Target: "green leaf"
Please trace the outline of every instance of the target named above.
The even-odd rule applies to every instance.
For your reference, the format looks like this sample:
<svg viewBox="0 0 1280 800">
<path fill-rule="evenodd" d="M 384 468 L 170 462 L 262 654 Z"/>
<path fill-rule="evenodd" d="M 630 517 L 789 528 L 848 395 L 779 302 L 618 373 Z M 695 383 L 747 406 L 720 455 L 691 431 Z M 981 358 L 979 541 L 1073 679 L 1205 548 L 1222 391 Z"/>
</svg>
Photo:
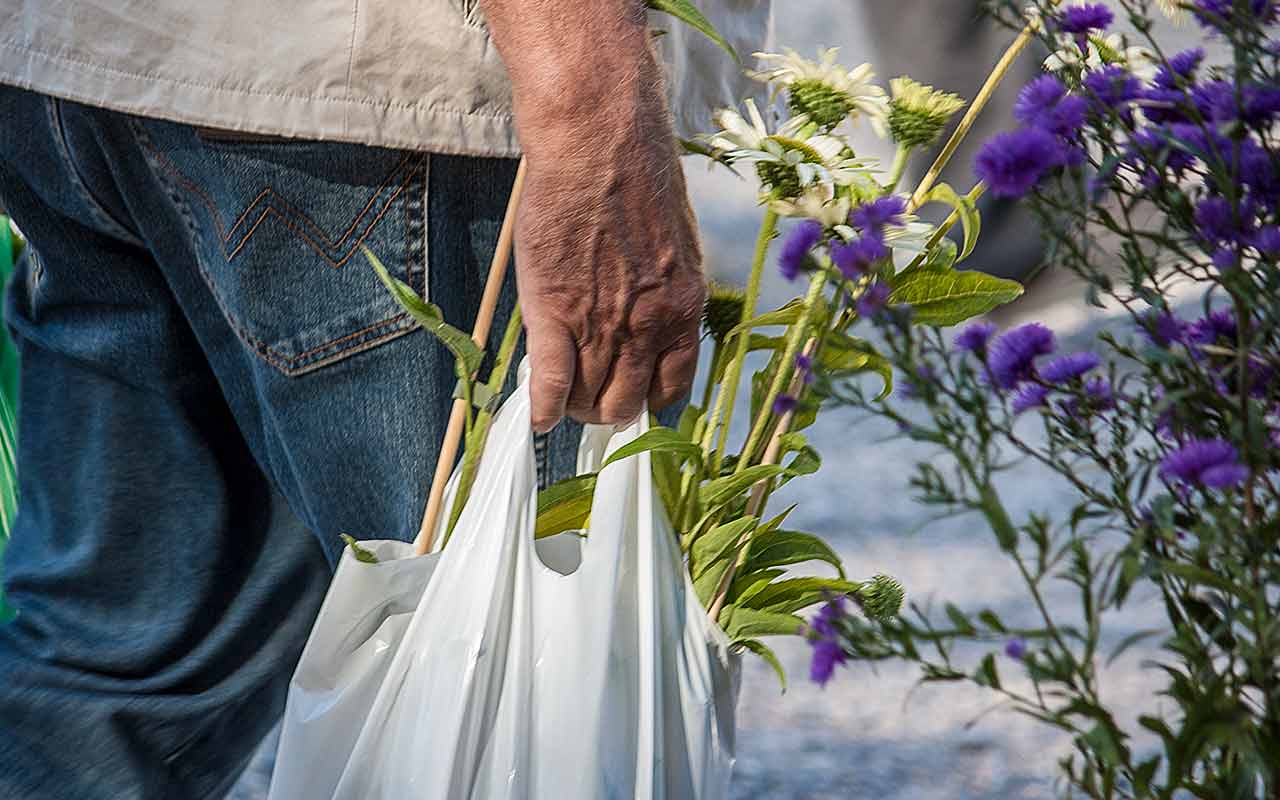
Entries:
<svg viewBox="0 0 1280 800">
<path fill-rule="evenodd" d="M 850 375 L 868 371 L 877 373 L 883 380 L 883 388 L 877 400 L 882 399 L 891 393 L 893 384 L 893 368 L 887 359 L 877 353 L 873 346 L 865 340 L 840 333 L 830 333 L 827 338 L 819 354 L 818 360 L 824 371 L 834 376 Z"/>
<path fill-rule="evenodd" d="M 812 447 L 807 445 L 796 451 L 795 457 L 785 465 L 788 472 L 791 476 L 801 476 L 814 474 L 819 471 L 822 461 L 820 454 Z"/>
<path fill-rule="evenodd" d="M 955 243 L 950 239 L 945 237 L 918 261 L 914 261 L 905 269 L 888 279 L 888 283 L 891 288 L 895 288 L 905 279 L 919 272 L 925 271 L 942 272 L 952 270 L 957 260 L 958 252 Z"/>
<path fill-rule="evenodd" d="M 562 481 L 540 492 L 538 498 L 535 537 L 540 538 L 568 531 L 586 529 L 589 520 L 592 500 L 596 483 L 596 474 L 586 474 Z"/>
<path fill-rule="evenodd" d="M 1002 687 L 999 678 L 994 655 L 988 653 L 982 660 L 973 677 L 974 680 L 978 685 L 998 690 Z"/>
<path fill-rule="evenodd" d="M 435 305 L 420 298 L 412 288 L 392 276 L 367 246 L 362 251 L 373 267 L 378 276 L 400 306 L 406 310 L 422 327 L 436 336 L 451 352 L 465 370 L 465 376 L 469 377 L 479 370 L 484 353 L 466 333 L 445 322 L 442 311 Z"/>
<path fill-rule="evenodd" d="M 785 574 L 786 570 L 782 569 L 771 568 L 754 571 L 744 571 L 736 576 L 731 586 L 728 598 L 733 604 L 741 605 L 766 587 L 777 578 Z"/>
<path fill-rule="evenodd" d="M 699 489 L 705 507 L 709 510 L 729 501 L 760 481 L 775 477 L 786 472 L 784 466 L 761 464 L 748 467 L 741 472 L 709 481 Z"/>
<path fill-rule="evenodd" d="M 648 7 L 669 14 L 694 28 L 705 35 L 728 53 L 733 59 L 738 60 L 738 56 L 732 47 L 701 12 L 688 0 L 647 0 Z"/>
<path fill-rule="evenodd" d="M 355 538 L 346 534 L 340 534 L 340 537 L 351 550 L 356 560 L 362 563 L 376 564 L 380 562 L 373 552 L 361 546 Z"/>
<path fill-rule="evenodd" d="M 1113 649 L 1108 658 L 1106 664 L 1109 667 L 1125 652 L 1135 645 L 1151 637 L 1160 635 L 1166 631 L 1159 629 L 1147 629 L 1137 631 L 1128 635 Z"/>
<path fill-rule="evenodd" d="M 655 451 L 675 453 L 701 460 L 701 450 L 700 446 L 684 437 L 677 431 L 664 427 L 656 427 L 651 429 L 615 451 L 605 460 L 602 469 L 615 462 L 641 453 Z"/>
<path fill-rule="evenodd" d="M 796 531 L 780 530 L 772 533 L 757 536 L 753 541 L 747 562 L 748 567 L 752 570 L 783 566 L 812 561 L 822 561 L 833 566 L 842 578 L 845 576 L 841 560 L 831 547 L 820 538 L 812 534 Z"/>
<path fill-rule="evenodd" d="M 834 578 L 804 577 L 777 581 L 764 588 L 748 601 L 739 601 L 738 606 L 757 610 L 787 613 L 800 610 L 821 601 L 827 594 L 850 594 L 856 592 L 862 584 Z"/>
<path fill-rule="evenodd" d="M 750 331 L 760 327 L 775 326 L 789 326 L 799 320 L 803 313 L 805 304 L 803 300 L 798 298 L 792 300 L 780 308 L 761 315 L 745 323 L 740 324 L 730 331 L 729 337 L 734 337 L 746 331 Z"/>
<path fill-rule="evenodd" d="M 740 642 L 741 646 L 765 660 L 774 670 L 780 682 L 782 692 L 786 693 L 787 685 L 786 674 L 781 662 L 773 650 L 758 640 L 751 639 Z"/>
<path fill-rule="evenodd" d="M 691 549 L 692 576 L 696 581 L 711 565 L 727 556 L 731 559 L 735 557 L 738 551 L 738 542 L 759 522 L 756 517 L 748 516 L 716 527 L 695 541 Z"/>
<path fill-rule="evenodd" d="M 684 439 L 689 440 L 693 440 L 696 426 L 699 418 L 702 414 L 703 410 L 697 406 L 691 404 L 686 406 L 682 413 L 678 423 L 677 430 Z"/>
<path fill-rule="evenodd" d="M 804 620 L 794 614 L 769 612 L 739 607 L 735 609 L 726 632 L 735 643 L 762 636 L 779 635 L 800 635 L 806 626 Z"/>
<path fill-rule="evenodd" d="M 675 513 L 679 503 L 681 478 L 681 472 L 674 459 L 667 453 L 658 452 L 653 454 L 651 471 L 662 502 L 670 520 L 674 521 Z"/>
<path fill-rule="evenodd" d="M 975 271 L 951 271 L 919 270 L 904 274 L 890 295 L 889 303 L 893 305 L 909 305 L 913 310 L 915 323 L 942 327 L 954 325 L 990 311 L 1019 297 L 1024 291 L 1022 286 L 1014 281 L 998 278 Z"/>
<path fill-rule="evenodd" d="M 963 246 L 956 262 L 962 261 L 970 255 L 977 243 L 981 229 L 981 217 L 973 200 L 960 194 L 947 183 L 938 183 L 924 198 L 924 203 L 939 202 L 950 206 L 959 216 L 963 230 Z"/>
<path fill-rule="evenodd" d="M 712 563 L 694 582 L 695 592 L 703 608 L 708 608 L 719 589 L 731 562 L 725 558 Z"/>
</svg>

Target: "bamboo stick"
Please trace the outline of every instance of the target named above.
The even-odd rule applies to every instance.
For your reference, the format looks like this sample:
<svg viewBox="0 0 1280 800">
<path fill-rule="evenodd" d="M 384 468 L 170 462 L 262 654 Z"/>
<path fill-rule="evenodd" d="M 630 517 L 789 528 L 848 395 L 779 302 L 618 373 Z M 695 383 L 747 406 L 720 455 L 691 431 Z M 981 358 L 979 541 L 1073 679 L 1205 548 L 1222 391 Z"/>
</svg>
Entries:
<svg viewBox="0 0 1280 800">
<path fill-rule="evenodd" d="M 515 219 L 522 194 L 527 162 L 522 157 L 517 171 L 472 333 L 472 340 L 482 348 L 486 346 L 513 248 Z M 414 555 L 422 555 L 431 551 L 443 510 L 444 492 L 458 454 L 465 425 L 466 403 L 464 399 L 458 398 L 454 400 L 419 532 L 414 543 Z"/>
</svg>

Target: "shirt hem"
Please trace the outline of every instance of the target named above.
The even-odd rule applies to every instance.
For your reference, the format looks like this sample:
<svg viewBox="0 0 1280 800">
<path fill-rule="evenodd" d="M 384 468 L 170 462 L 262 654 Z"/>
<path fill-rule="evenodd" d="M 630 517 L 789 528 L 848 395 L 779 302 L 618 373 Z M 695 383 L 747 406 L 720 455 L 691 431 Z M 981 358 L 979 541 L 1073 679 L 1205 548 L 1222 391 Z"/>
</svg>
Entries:
<svg viewBox="0 0 1280 800">
<path fill-rule="evenodd" d="M 34 50 L 0 44 L 0 53 L 7 54 L 0 72 L 0 82 L 81 103 L 141 116 L 247 133 L 359 143 L 373 146 L 455 155 L 511 158 L 521 154 L 510 114 L 473 113 L 386 100 L 332 97 L 314 98 L 301 95 L 282 95 L 170 81 L 161 76 L 137 76 L 117 70 L 109 71 Z"/>
</svg>

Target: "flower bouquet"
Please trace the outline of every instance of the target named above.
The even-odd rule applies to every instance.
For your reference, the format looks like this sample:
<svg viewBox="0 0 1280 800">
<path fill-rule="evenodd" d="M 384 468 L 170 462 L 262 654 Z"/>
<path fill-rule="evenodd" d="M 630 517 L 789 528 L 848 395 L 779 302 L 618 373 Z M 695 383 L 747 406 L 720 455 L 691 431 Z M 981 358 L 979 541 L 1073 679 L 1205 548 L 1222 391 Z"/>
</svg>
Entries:
<svg viewBox="0 0 1280 800">
<path fill-rule="evenodd" d="M 1039 21 L 1031 21 L 1014 41 L 972 103 L 904 77 L 893 79 L 886 93 L 867 64 L 847 70 L 829 49 L 812 62 L 793 52 L 757 55 L 762 68 L 753 74 L 782 99 L 777 112 L 763 113 L 754 102 L 716 115 L 720 129 L 685 146 L 757 183 L 763 214 L 746 288 L 711 286 L 704 326 L 710 343 L 709 379 L 673 429 L 656 425 L 612 455 L 608 463 L 646 452 L 651 460 L 653 480 L 699 602 L 735 645 L 767 659 L 783 679 L 781 664 L 761 638 L 774 635 L 823 635 L 798 614 L 829 597 L 851 597 L 869 618 L 888 621 L 897 614 L 905 593 L 897 581 L 884 575 L 852 580 L 834 550 L 818 535 L 788 528 L 789 509 L 772 509 L 769 502 L 777 487 L 819 471 L 822 458 L 804 434 L 839 385 L 875 374 L 885 397 L 893 390 L 893 366 L 872 342 L 851 333 L 858 322 L 870 319 L 901 327 L 947 327 L 990 311 L 1023 293 L 1018 283 L 957 268 L 972 252 L 981 228 L 976 202 L 989 187 L 1003 190 L 1017 168 L 996 162 L 982 165 L 985 180 L 960 190 L 938 178 L 1014 60 L 1033 39 Z M 473 380 L 483 355 L 468 335 L 444 323 L 437 310 L 388 275 L 373 259 L 379 274 L 404 307 L 455 352 L 460 380 L 456 410 L 466 442 L 453 498 L 442 529 L 445 543 L 463 512 L 521 330 L 517 309 L 487 381 Z M 537 536 L 548 537 L 588 529 L 597 474 L 588 472 L 544 489 L 537 502 Z M 777 309 L 758 309 L 762 276 L 771 265 L 770 249 L 786 228 L 775 261 L 783 275 L 805 287 L 799 297 Z M 848 134 L 863 123 L 893 142 L 897 156 L 886 168 L 854 151 Z M 964 108 L 968 110 L 923 178 L 910 188 L 901 186 L 911 156 L 933 147 Z M 1057 133 L 1020 145 L 1007 156 L 1018 162 L 1065 150 Z M 938 204 L 951 214 L 940 226 L 920 221 L 917 211 Z M 751 421 L 744 442 L 730 443 L 731 422 L 742 413 Z M 768 364 L 746 376 L 748 357 L 765 354 Z M 825 562 L 828 574 L 797 572 L 796 567 Z M 818 663 L 814 673 L 823 677 L 832 664 Z"/>
</svg>

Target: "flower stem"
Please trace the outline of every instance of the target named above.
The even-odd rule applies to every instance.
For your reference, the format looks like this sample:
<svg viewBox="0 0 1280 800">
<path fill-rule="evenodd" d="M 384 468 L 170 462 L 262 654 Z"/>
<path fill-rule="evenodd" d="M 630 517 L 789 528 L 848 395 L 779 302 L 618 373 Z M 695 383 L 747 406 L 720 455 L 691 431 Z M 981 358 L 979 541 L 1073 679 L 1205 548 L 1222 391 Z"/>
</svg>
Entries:
<svg viewBox="0 0 1280 800">
<path fill-rule="evenodd" d="M 716 406 L 703 437 L 703 448 L 709 468 L 708 474 L 713 477 L 718 475 L 724 452 L 744 363 L 749 350 L 750 330 L 743 330 L 737 334 L 734 340 L 735 348 L 722 380 Z M 758 236 L 743 307 L 742 324 L 748 323 L 755 317 L 764 265 L 770 245 L 776 233 L 779 214 L 771 208 L 767 208 Z M 713 438 L 716 442 L 714 451 L 710 448 Z M 720 436 L 715 440 L 718 427 Z"/>
<path fill-rule="evenodd" d="M 909 209 L 914 210 L 924 203 L 924 199 L 971 130 L 973 126 L 1020 55 L 1032 41 L 1038 31 L 1040 22 L 1038 18 L 1030 21 L 1005 52 L 970 105 L 966 113 L 914 192 Z"/>
<path fill-rule="evenodd" d="M 902 179 L 908 165 L 913 148 L 903 145 L 899 145 L 896 152 L 895 157 L 890 170 L 888 183 L 885 188 L 885 194 L 892 194 L 897 188 Z"/>
<path fill-rule="evenodd" d="M 818 271 L 813 274 L 800 318 L 791 325 L 781 359 L 768 391 L 762 402 L 756 419 L 736 465 L 735 472 L 740 472 L 750 465 L 774 415 L 773 406 L 792 374 L 794 363 L 808 330 L 815 306 L 826 284 L 826 272 Z"/>
<path fill-rule="evenodd" d="M 522 315 L 518 303 L 513 309 L 495 360 L 493 369 L 486 384 L 490 399 L 476 416 L 474 429 L 467 433 L 460 477 L 444 538 L 446 546 L 468 499 L 493 418 L 493 400 L 501 396 L 522 330 Z"/>
</svg>

